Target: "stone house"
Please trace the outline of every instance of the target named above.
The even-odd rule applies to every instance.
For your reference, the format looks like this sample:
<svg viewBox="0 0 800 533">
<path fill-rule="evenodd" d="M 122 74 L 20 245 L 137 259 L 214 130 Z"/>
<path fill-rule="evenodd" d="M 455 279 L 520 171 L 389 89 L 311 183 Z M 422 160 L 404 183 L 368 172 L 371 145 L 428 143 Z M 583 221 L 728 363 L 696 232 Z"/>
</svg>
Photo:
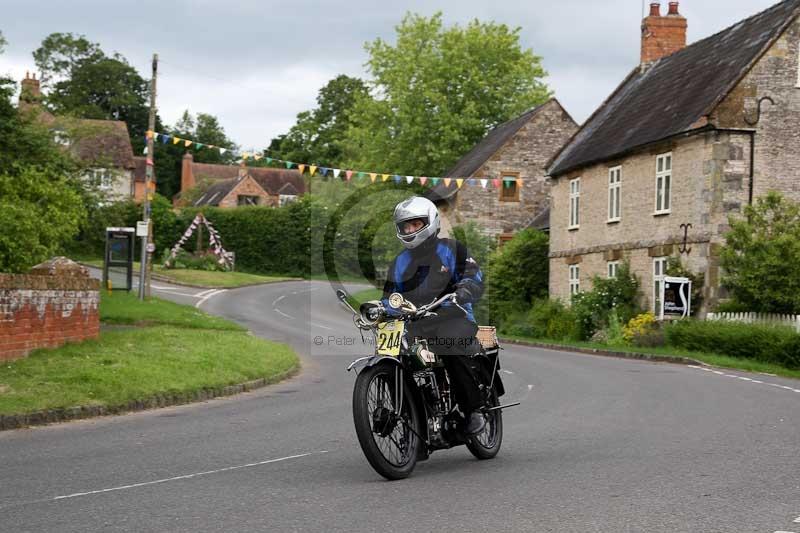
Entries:
<svg viewBox="0 0 800 533">
<path fill-rule="evenodd" d="M 189 203 L 181 200 L 185 193 L 199 185 L 205 188 L 200 197 L 192 202 L 192 206 L 205 206 L 232 207 L 254 205 L 278 207 L 295 200 L 305 192 L 305 181 L 298 171 L 273 168 L 224 165 L 195 163 L 191 153 L 186 153 L 182 160 L 181 192 L 172 200 L 177 206 Z"/>
<path fill-rule="evenodd" d="M 144 172 L 145 158 L 134 156 L 129 134 L 126 123 L 121 121 L 85 119 L 77 119 L 55 116 L 40 107 L 41 98 L 40 81 L 33 75 L 26 74 L 26 78 L 22 80 L 19 107 L 23 112 L 34 112 L 38 114 L 38 119 L 52 131 L 55 141 L 73 154 L 85 167 L 84 179 L 95 184 L 103 195 L 106 201 L 116 201 L 130 199 L 141 201 L 144 195 Z"/>
<path fill-rule="evenodd" d="M 686 19 L 679 13 L 679 2 L 670 2 L 668 14 L 662 16 L 657 2 L 642 23 L 641 62 L 553 159 L 549 167 L 551 190 L 550 296 L 567 299 L 574 293 L 591 287 L 591 277 L 614 275 L 621 261 L 628 261 L 641 282 L 644 304 L 655 310 L 667 259 L 676 256 L 692 271 L 704 274 L 704 306 L 706 310 L 726 294 L 720 287 L 719 253 L 731 216 L 739 215 L 754 198 L 774 190 L 800 201 L 800 168 L 798 164 L 800 132 L 800 0 L 787 0 L 711 36 L 686 47 Z"/>
<path fill-rule="evenodd" d="M 556 99 L 552 99 L 493 129 L 452 167 L 444 178 L 479 178 L 488 180 L 486 188 L 475 182 L 458 187 L 453 180 L 447 187 L 442 180 L 427 194 L 439 207 L 443 217 L 453 226 L 474 220 L 486 234 L 497 238 L 502 242 L 510 238 L 517 231 L 535 224 L 540 229 L 547 229 L 549 184 L 545 178 L 546 164 L 577 129 L 577 124 Z"/>
</svg>

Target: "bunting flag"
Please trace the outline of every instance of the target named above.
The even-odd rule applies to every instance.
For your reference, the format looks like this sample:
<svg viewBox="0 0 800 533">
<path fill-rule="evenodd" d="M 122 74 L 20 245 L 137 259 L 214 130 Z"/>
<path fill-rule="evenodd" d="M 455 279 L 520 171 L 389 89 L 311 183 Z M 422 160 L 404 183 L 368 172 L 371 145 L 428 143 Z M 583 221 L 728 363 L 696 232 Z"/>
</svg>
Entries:
<svg viewBox="0 0 800 533">
<path fill-rule="evenodd" d="M 426 185 L 430 180 L 431 186 L 437 186 L 440 180 L 444 180 L 444 186 L 449 188 L 453 180 L 459 189 L 465 185 L 474 186 L 479 184 L 484 190 L 491 185 L 493 188 L 510 187 L 512 183 L 521 183 L 522 178 L 512 177 L 493 178 L 483 177 L 476 178 L 470 177 L 461 177 L 447 178 L 431 177 L 371 172 L 350 169 L 346 169 L 343 178 L 350 182 L 354 175 L 359 180 L 369 177 L 371 183 L 375 183 L 379 176 L 382 183 L 392 179 L 397 185 L 404 181 L 408 184 L 412 184 L 417 179 L 421 185 Z M 327 177 L 329 171 L 336 180 L 341 176 L 343 169 L 326 167 L 304 163 L 297 163 L 268 156 L 261 152 L 254 151 L 237 153 L 243 162 L 249 159 L 259 160 L 264 159 L 268 165 L 284 165 L 286 169 L 297 168 L 301 174 L 308 170 L 310 176 L 314 176 L 318 170 L 322 177 Z M 222 155 L 226 154 L 230 149 L 216 146 L 189 139 L 184 139 L 171 135 L 148 130 L 145 134 L 146 140 L 160 141 L 164 144 L 168 144 L 171 139 L 173 146 L 183 142 L 184 147 L 197 149 L 216 150 Z"/>
</svg>

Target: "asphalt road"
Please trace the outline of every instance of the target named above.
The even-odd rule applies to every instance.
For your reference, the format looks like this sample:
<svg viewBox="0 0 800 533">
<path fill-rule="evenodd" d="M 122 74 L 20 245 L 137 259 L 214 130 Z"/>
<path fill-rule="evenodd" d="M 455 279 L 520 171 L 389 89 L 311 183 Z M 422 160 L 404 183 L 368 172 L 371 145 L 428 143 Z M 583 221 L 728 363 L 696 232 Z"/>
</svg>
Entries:
<svg viewBox="0 0 800 533">
<path fill-rule="evenodd" d="M 350 400 L 354 376 L 344 370 L 351 359 L 366 352 L 354 327 L 325 282 L 293 282 L 218 292 L 201 304 L 204 309 L 239 321 L 259 335 L 291 344 L 303 356 L 304 370 L 297 378 L 259 391 L 199 404 L 0 434 L 0 531 L 419 531 L 648 532 L 800 532 L 800 382 L 773 377 L 507 346 L 503 353 L 508 402 L 520 399 L 524 404 L 505 412 L 505 441 L 497 459 L 478 462 L 462 447 L 434 454 L 406 480 L 387 483 L 374 472 L 361 454 L 352 425 Z M 185 291 L 164 285 L 157 293 L 188 302 L 200 302 L 199 290 Z"/>
</svg>

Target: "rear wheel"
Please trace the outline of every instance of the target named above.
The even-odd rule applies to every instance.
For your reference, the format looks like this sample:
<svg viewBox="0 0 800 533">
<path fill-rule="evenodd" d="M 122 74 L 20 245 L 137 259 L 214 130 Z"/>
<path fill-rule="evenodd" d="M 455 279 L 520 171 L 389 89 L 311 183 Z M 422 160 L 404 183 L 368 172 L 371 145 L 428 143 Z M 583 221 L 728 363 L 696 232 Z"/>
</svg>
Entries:
<svg viewBox="0 0 800 533">
<path fill-rule="evenodd" d="M 357 376 L 353 394 L 353 412 L 355 428 L 362 451 L 373 468 L 381 475 L 390 480 L 403 479 L 413 471 L 416 463 L 419 446 L 424 445 L 414 431 L 419 431 L 418 413 L 409 386 L 399 377 L 402 370 L 398 365 L 383 363 L 365 369 Z M 403 394 L 396 394 L 399 385 Z"/>
<path fill-rule="evenodd" d="M 502 443 L 503 431 L 502 413 L 500 409 L 485 412 L 486 425 L 481 433 L 471 436 L 466 445 L 470 452 L 478 459 L 482 460 L 494 458 L 499 451 Z M 490 408 L 500 405 L 495 391 L 493 391 L 491 399 L 488 403 Z"/>
</svg>

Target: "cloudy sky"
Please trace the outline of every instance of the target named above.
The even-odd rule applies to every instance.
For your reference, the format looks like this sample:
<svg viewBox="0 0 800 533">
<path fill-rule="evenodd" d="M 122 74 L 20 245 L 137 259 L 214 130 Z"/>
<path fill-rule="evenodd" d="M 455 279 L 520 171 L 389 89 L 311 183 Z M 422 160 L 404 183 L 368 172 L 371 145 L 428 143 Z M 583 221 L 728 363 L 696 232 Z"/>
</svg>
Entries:
<svg viewBox="0 0 800 533">
<path fill-rule="evenodd" d="M 542 56 L 552 90 L 578 122 L 584 121 L 638 62 L 642 0 L 396 0 L 392 2 L 357 0 L 338 2 L 323 0 L 180 0 L 176 1 L 60 0 L 0 0 L 0 30 L 9 42 L 5 54 L 0 55 L 0 72 L 19 78 L 34 67 L 31 53 L 51 32 L 74 32 L 99 43 L 108 54 L 116 50 L 127 58 L 145 77 L 149 76 L 151 55 L 159 53 L 159 106 L 162 117 L 172 124 L 184 109 L 216 114 L 231 138 L 245 149 L 264 147 L 270 139 L 291 127 L 298 112 L 314 107 L 317 90 L 339 72 L 366 78 L 364 43 L 379 37 L 392 42 L 395 27 L 407 11 L 428 15 L 442 10 L 446 24 L 464 23 L 473 18 L 494 21 L 521 28 L 522 45 Z M 679 9 L 689 20 L 689 42 L 701 39 L 774 4 L 777 0 L 682 0 Z"/>
</svg>

